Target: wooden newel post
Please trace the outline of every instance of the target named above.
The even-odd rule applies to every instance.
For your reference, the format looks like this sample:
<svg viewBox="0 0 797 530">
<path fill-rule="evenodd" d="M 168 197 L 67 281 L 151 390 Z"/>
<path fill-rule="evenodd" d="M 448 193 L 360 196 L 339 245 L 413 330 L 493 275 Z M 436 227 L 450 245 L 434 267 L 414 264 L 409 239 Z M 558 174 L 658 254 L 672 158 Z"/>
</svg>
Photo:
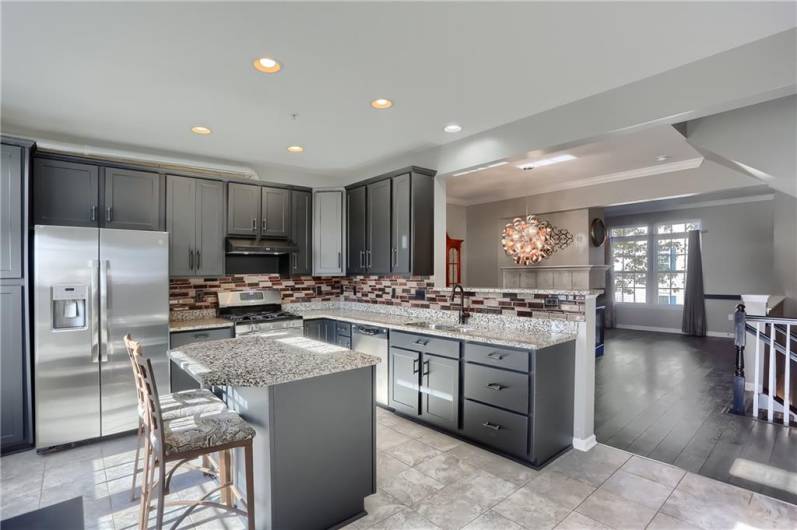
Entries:
<svg viewBox="0 0 797 530">
<path fill-rule="evenodd" d="M 744 352 L 746 340 L 746 321 L 745 306 L 742 304 L 738 304 L 734 316 L 734 342 L 736 350 L 736 365 L 734 385 L 733 407 L 732 412 L 736 414 L 744 415 L 744 399 L 745 385 L 744 362 Z"/>
</svg>

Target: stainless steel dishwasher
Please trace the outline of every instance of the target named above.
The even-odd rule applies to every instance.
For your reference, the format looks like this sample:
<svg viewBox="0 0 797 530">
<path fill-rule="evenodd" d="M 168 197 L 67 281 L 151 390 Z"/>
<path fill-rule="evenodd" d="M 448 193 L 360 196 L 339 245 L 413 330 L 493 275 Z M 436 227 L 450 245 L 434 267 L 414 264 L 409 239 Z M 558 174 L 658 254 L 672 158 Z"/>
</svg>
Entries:
<svg viewBox="0 0 797 530">
<path fill-rule="evenodd" d="M 387 329 L 378 327 L 358 325 L 352 325 L 352 350 L 373 355 L 378 357 L 382 360 L 376 367 L 376 402 L 387 407 L 388 395 L 388 333 Z"/>
</svg>

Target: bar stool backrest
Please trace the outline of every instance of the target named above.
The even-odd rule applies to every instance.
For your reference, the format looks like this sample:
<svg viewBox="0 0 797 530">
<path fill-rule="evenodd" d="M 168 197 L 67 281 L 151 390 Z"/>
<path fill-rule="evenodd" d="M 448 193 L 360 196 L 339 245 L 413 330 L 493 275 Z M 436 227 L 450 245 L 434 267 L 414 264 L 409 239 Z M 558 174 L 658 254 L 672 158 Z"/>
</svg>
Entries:
<svg viewBox="0 0 797 530">
<path fill-rule="evenodd" d="M 163 424 L 157 388 L 150 359 L 144 357 L 141 345 L 128 334 L 124 337 L 125 344 L 133 369 L 139 401 L 139 407 L 144 413 L 144 423 L 151 442 L 156 450 L 160 451 L 163 447 Z"/>
</svg>

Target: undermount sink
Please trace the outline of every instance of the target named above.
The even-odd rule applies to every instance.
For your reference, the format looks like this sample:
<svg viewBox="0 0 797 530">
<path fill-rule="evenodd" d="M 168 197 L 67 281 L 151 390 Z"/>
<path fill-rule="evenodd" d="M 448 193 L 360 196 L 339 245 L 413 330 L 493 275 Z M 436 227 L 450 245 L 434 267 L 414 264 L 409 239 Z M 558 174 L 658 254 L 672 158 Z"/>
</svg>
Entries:
<svg viewBox="0 0 797 530">
<path fill-rule="evenodd" d="M 466 333 L 472 330 L 473 328 L 463 325 L 445 324 L 441 323 L 419 322 L 411 322 L 406 324 L 406 325 L 423 329 L 435 330 L 439 331 L 450 332 Z"/>
</svg>

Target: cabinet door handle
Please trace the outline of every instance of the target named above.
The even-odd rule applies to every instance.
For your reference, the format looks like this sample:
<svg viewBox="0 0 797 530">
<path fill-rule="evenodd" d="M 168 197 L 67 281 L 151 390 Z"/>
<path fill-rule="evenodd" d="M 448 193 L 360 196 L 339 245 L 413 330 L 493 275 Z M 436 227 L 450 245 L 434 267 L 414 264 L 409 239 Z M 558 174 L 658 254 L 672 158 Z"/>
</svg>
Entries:
<svg viewBox="0 0 797 530">
<path fill-rule="evenodd" d="M 262 231 L 265 232 L 267 231 L 267 220 L 264 218 L 262 221 Z"/>
<path fill-rule="evenodd" d="M 254 233 L 257 229 L 257 219 L 253 218 L 252 221 L 252 227 L 251 229 Z"/>
<path fill-rule="evenodd" d="M 365 268 L 364 261 L 364 251 L 361 250 L 360 253 L 360 268 Z"/>
<path fill-rule="evenodd" d="M 201 266 L 201 254 L 199 250 L 198 249 L 194 252 L 196 252 L 196 268 L 197 272 L 200 268 Z"/>
<path fill-rule="evenodd" d="M 493 424 L 488 421 L 482 424 L 483 427 L 496 431 L 502 430 L 502 426 L 498 424 Z"/>
<path fill-rule="evenodd" d="M 427 360 L 423 362 L 424 368 L 424 372 L 421 374 L 424 376 L 428 376 L 430 372 L 430 361 Z"/>
<path fill-rule="evenodd" d="M 339 270 L 342 266 L 342 262 L 341 261 L 342 257 L 341 252 L 339 252 L 337 253 L 338 259 L 337 264 L 338 262 L 338 266 Z"/>
<path fill-rule="evenodd" d="M 111 208 L 110 206 L 106 208 L 106 222 L 109 222 L 109 224 L 112 220 L 112 206 Z"/>
<path fill-rule="evenodd" d="M 414 359 L 413 362 L 413 374 L 417 374 L 419 371 L 419 359 Z"/>
<path fill-rule="evenodd" d="M 97 213 L 97 206 L 95 205 L 91 205 L 90 210 L 90 221 L 94 222 L 98 219 L 96 219 Z"/>
<path fill-rule="evenodd" d="M 489 358 L 500 361 L 506 356 L 498 352 L 492 352 L 487 355 L 488 359 Z"/>
<path fill-rule="evenodd" d="M 189 248 L 188 253 L 189 265 L 189 269 L 193 270 L 194 268 L 194 257 L 193 250 Z"/>
<path fill-rule="evenodd" d="M 499 391 L 500 391 L 507 387 L 497 383 L 491 383 L 486 385 L 486 387 L 492 390 Z"/>
</svg>

